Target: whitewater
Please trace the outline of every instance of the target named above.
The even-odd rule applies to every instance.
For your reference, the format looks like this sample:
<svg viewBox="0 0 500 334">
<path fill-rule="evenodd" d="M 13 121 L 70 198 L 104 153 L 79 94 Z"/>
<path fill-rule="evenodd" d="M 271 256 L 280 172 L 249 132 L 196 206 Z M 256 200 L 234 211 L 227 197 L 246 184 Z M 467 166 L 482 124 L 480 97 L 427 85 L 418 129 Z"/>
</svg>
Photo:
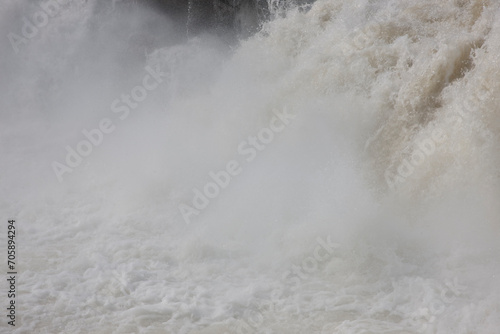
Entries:
<svg viewBox="0 0 500 334">
<path fill-rule="evenodd" d="M 177 20 L 149 6 L 118 1 L 74 0 L 49 9 L 51 15 L 41 15 L 45 2 L 5 0 L 0 4 L 0 255 L 0 333 L 127 333 L 222 334 L 231 333 L 406 334 L 415 333 L 500 334 L 500 109 L 500 3 L 490 0 L 318 0 L 308 5 L 275 8 L 257 32 L 236 37 L 218 33 L 187 34 Z M 16 326 L 8 324 L 9 287 L 7 262 L 8 220 L 16 220 Z"/>
</svg>

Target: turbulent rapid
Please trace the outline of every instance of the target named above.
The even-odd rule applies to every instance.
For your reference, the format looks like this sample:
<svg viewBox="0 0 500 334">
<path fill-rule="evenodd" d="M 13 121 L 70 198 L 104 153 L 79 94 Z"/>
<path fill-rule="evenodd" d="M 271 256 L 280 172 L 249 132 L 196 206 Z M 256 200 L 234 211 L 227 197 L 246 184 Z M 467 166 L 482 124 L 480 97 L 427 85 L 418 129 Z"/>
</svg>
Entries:
<svg viewBox="0 0 500 334">
<path fill-rule="evenodd" d="M 500 333 L 500 156 L 498 148 L 500 131 L 500 3 L 488 0 L 321 0 L 305 2 L 267 1 L 270 10 L 258 23 L 247 7 L 234 17 L 254 30 L 244 33 L 215 28 L 190 32 L 185 22 L 167 9 L 124 1 L 73 0 L 18 1 L 3 0 L 0 6 L 0 27 L 3 43 L 0 52 L 0 207 L 2 226 L 0 241 L 4 263 L 1 281 L 2 333 L 159 333 L 185 334 L 316 333 L 320 334 L 409 333 L 490 334 Z M 14 326 L 8 316 L 7 220 L 16 220 L 16 313 Z"/>
</svg>

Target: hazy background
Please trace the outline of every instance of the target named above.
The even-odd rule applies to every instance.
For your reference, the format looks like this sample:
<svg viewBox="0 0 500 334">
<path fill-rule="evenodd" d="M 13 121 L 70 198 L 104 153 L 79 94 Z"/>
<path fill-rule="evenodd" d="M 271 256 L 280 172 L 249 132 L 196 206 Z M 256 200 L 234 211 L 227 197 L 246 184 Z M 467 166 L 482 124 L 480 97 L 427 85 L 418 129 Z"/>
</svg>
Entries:
<svg viewBox="0 0 500 334">
<path fill-rule="evenodd" d="M 10 32 L 22 36 L 23 22 L 41 10 L 39 1 L 3 1 L 0 8 L 0 128 L 0 208 L 4 219 L 15 218 L 18 230 L 18 324 L 14 330 L 2 320 L 3 331 L 23 333 L 496 333 L 500 325 L 498 174 L 498 115 L 500 34 L 498 4 L 486 1 L 363 1 L 317 0 L 312 7 L 281 9 L 257 27 L 261 31 L 251 36 L 213 27 L 190 33 L 182 18 L 162 8 L 120 2 L 74 1 L 58 8 L 54 16 L 15 52 L 8 38 Z M 187 226 L 179 210 L 180 204 L 191 205 L 196 192 L 212 180 L 208 173 L 223 170 L 231 159 L 238 162 L 243 170 Z M 53 168 L 54 161 L 65 164 L 68 146 L 74 149 L 85 137 L 81 131 L 96 129 L 105 117 L 116 127 L 60 183 Z M 249 163 L 237 149 L 240 145 L 269 125 L 276 112 L 286 109 L 296 117 Z M 111 104 L 143 83 L 148 68 L 165 73 L 162 83 L 122 120 Z M 314 253 L 328 237 L 337 244 L 334 252 L 319 262 Z M 5 231 L 0 234 L 3 246 L 7 241 Z"/>
</svg>

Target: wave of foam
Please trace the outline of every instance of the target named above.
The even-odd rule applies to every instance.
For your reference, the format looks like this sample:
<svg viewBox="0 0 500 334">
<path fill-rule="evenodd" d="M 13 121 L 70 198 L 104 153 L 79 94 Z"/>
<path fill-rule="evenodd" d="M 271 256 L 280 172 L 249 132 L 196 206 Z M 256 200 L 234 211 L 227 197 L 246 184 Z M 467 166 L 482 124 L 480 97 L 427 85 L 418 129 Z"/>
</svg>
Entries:
<svg viewBox="0 0 500 334">
<path fill-rule="evenodd" d="M 499 327 L 498 198 L 498 117 L 500 33 L 498 3 L 491 1 L 365 1 L 317 0 L 311 8 L 294 8 L 264 25 L 262 32 L 231 46 L 215 36 L 203 35 L 187 40 L 169 20 L 145 8 L 98 5 L 92 1 L 65 4 L 34 37 L 19 45 L 19 53 L 2 48 L 1 111 L 0 209 L 19 222 L 20 272 L 18 333 L 226 333 L 494 333 Z M 7 1 L 0 6 L 2 35 L 22 32 L 23 20 L 39 10 L 39 4 Z M 68 147 L 78 153 L 85 149 L 84 140 L 93 146 L 75 167 L 68 164 Z M 111 122 L 114 130 L 95 137 L 95 146 L 85 134 L 102 128 L 103 118 Z M 70 169 L 59 182 L 53 167 L 54 160 Z M 191 206 L 191 224 L 186 225 L 180 206 Z M 277 115 L 285 110 L 294 116 L 279 123 Z"/>
</svg>

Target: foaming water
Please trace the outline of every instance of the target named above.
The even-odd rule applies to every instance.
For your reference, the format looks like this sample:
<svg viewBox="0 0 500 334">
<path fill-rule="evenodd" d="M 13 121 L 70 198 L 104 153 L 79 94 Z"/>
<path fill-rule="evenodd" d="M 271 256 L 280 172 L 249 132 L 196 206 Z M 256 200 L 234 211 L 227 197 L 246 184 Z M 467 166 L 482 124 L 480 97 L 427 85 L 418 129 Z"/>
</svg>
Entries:
<svg viewBox="0 0 500 334">
<path fill-rule="evenodd" d="M 492 1 L 358 1 L 318 0 L 311 7 L 291 8 L 264 25 L 259 33 L 232 46 L 215 36 L 203 35 L 187 39 L 181 29 L 151 9 L 114 2 L 114 6 L 92 1 L 77 1 L 60 7 L 36 35 L 13 48 L 7 38 L 1 53 L 0 131 L 1 141 L 0 207 L 6 218 L 16 218 L 19 231 L 18 333 L 495 333 L 500 327 L 498 168 L 498 117 L 500 33 L 498 5 Z M 39 11 L 38 3 L 6 1 L 0 7 L 2 35 L 21 34 L 24 19 Z"/>
</svg>

